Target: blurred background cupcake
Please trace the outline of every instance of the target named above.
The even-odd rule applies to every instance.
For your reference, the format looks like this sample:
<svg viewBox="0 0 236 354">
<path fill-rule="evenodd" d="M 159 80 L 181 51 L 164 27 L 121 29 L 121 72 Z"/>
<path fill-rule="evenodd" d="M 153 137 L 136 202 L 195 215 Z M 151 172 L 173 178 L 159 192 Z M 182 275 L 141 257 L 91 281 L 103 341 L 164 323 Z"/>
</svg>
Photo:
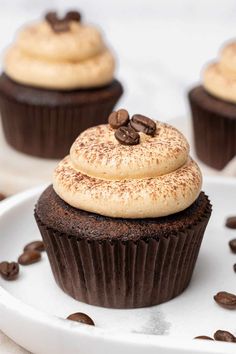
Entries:
<svg viewBox="0 0 236 354">
<path fill-rule="evenodd" d="M 206 66 L 203 75 L 203 84 L 192 89 L 189 94 L 193 122 L 195 147 L 198 158 L 208 165 L 219 170 L 223 169 L 227 164 L 236 154 L 236 41 L 226 44 L 221 51 L 219 60 L 211 63 Z"/>
<path fill-rule="evenodd" d="M 106 45 L 99 30 L 92 26 L 83 24 L 80 13 L 76 11 L 69 11 L 62 19 L 54 12 L 47 13 L 44 20 L 24 27 L 20 32 L 15 42 L 6 52 L 3 65 L 3 72 L 0 78 L 0 107 L 4 134 L 8 143 L 17 150 L 30 155 L 46 158 L 59 158 L 67 154 L 72 143 L 79 133 L 91 126 L 105 122 L 107 117 L 120 97 L 123 90 L 120 82 L 114 79 L 115 65 L 114 56 Z"/>
</svg>

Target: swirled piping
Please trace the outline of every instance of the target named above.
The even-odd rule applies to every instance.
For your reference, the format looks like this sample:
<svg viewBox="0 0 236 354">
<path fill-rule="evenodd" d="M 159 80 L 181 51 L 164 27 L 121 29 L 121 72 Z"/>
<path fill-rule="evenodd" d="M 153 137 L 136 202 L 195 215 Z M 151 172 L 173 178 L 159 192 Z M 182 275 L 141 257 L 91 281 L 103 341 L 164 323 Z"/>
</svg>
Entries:
<svg viewBox="0 0 236 354">
<path fill-rule="evenodd" d="M 60 162 L 54 173 L 53 183 L 55 191 L 62 199 L 73 207 L 107 216 L 125 218 L 140 218 L 159 217 L 176 213 L 185 209 L 196 200 L 201 190 L 202 178 L 198 165 L 189 157 L 189 146 L 183 135 L 170 125 L 158 122 L 155 136 L 151 137 L 141 133 L 141 141 L 139 145 L 133 146 L 124 146 L 119 144 L 114 137 L 114 132 L 107 124 L 91 128 L 80 135 L 71 148 L 70 155 Z"/>
</svg>

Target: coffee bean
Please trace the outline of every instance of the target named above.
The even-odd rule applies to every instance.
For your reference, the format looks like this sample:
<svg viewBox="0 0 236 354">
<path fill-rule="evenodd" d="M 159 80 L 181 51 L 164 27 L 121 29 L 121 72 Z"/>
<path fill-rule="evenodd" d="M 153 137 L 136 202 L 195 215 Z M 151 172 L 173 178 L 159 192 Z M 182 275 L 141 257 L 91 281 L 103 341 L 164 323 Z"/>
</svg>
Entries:
<svg viewBox="0 0 236 354">
<path fill-rule="evenodd" d="M 87 315 L 83 313 L 81 313 L 77 312 L 79 313 L 74 313 L 68 316 L 67 319 L 78 322 L 89 325 L 93 325 L 93 326 L 95 325 L 92 319 Z"/>
<path fill-rule="evenodd" d="M 22 265 L 29 265 L 39 261 L 41 258 L 41 253 L 35 250 L 31 250 L 24 252 L 18 259 L 18 263 Z"/>
<path fill-rule="evenodd" d="M 149 118 L 139 114 L 135 114 L 131 119 L 130 124 L 133 129 L 139 132 L 142 132 L 148 135 L 154 136 L 153 135 L 155 134 L 156 130 L 156 124 L 153 120 Z"/>
<path fill-rule="evenodd" d="M 52 24 L 52 28 L 54 32 L 58 33 L 62 32 L 66 32 L 70 30 L 70 27 L 68 21 L 64 20 L 58 20 L 58 21 Z"/>
<path fill-rule="evenodd" d="M 217 330 L 219 331 L 216 331 L 214 335 L 214 339 L 218 341 L 231 342 L 235 342 L 235 336 L 229 332 L 227 331 L 221 330 Z"/>
<path fill-rule="evenodd" d="M 232 252 L 235 253 L 236 253 L 236 239 L 231 239 L 233 240 L 229 241 L 229 246 Z"/>
<path fill-rule="evenodd" d="M 73 21 L 80 22 L 81 20 L 81 14 L 77 11 L 68 11 L 65 17 L 65 20 L 69 21 Z"/>
<path fill-rule="evenodd" d="M 233 267 L 235 274 L 236 272 L 236 264 L 234 264 Z"/>
<path fill-rule="evenodd" d="M 139 144 L 140 138 L 139 134 L 133 129 L 129 127 L 119 127 L 115 132 L 115 137 L 121 144 L 126 145 L 135 145 Z"/>
<path fill-rule="evenodd" d="M 236 309 L 236 295 L 227 292 L 221 291 L 223 292 L 218 292 L 214 297 L 214 299 L 218 305 L 219 305 L 225 308 L 230 309 Z"/>
<path fill-rule="evenodd" d="M 108 122 L 113 129 L 117 129 L 123 126 L 127 126 L 129 122 L 129 115 L 128 111 L 124 109 L 120 109 L 120 110 L 112 112 L 109 116 L 108 118 Z"/>
<path fill-rule="evenodd" d="M 49 23 L 54 32 L 58 33 L 63 32 L 65 32 L 70 30 L 69 22 L 66 18 L 60 19 L 58 17 L 56 12 L 48 12 L 45 16 L 46 21 Z"/>
<path fill-rule="evenodd" d="M 45 18 L 46 21 L 50 23 L 48 24 L 52 24 L 55 23 L 58 19 L 57 13 L 53 11 L 46 13 Z"/>
<path fill-rule="evenodd" d="M 6 200 L 6 196 L 4 194 L 0 193 L 0 201 L 4 200 L 5 198 Z"/>
<path fill-rule="evenodd" d="M 229 217 L 227 218 L 225 226 L 232 229 L 236 229 L 236 216 L 232 216 L 234 217 Z"/>
<path fill-rule="evenodd" d="M 34 241 L 28 244 L 24 247 L 24 252 L 27 251 L 31 251 L 31 250 L 40 252 L 45 251 L 45 247 L 43 241 Z"/>
<path fill-rule="evenodd" d="M 5 261 L 0 263 L 0 273 L 2 277 L 6 280 L 13 280 L 17 278 L 19 273 L 19 264 L 15 262 L 9 262 Z"/>
<path fill-rule="evenodd" d="M 196 339 L 209 340 L 213 341 L 214 339 L 208 336 L 202 335 L 200 336 L 198 336 L 193 339 Z"/>
</svg>

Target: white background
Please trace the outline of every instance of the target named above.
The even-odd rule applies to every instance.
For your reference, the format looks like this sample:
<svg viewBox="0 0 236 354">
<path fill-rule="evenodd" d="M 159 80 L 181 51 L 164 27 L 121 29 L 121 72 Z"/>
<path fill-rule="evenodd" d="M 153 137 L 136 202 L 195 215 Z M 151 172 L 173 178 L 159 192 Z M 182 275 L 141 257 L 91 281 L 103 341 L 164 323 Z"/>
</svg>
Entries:
<svg viewBox="0 0 236 354">
<path fill-rule="evenodd" d="M 92 0 L 82 0 L 76 1 L 64 0 L 0 0 L 0 60 L 2 64 L 3 51 L 13 40 L 16 30 L 24 23 L 38 18 L 48 9 L 62 9 L 80 8 L 85 21 L 99 25 L 103 30 L 108 41 L 116 53 L 119 63 L 117 75 L 125 86 L 126 92 L 120 105 L 124 106 L 129 109 L 131 113 L 143 113 L 157 119 L 164 120 L 181 117 L 184 121 L 188 116 L 188 107 L 186 97 L 186 92 L 192 85 L 200 80 L 200 72 L 206 62 L 215 58 L 222 43 L 236 36 L 236 0 L 230 0 Z M 0 354 L 11 353 L 20 353 L 17 349 L 0 337 Z"/>
</svg>

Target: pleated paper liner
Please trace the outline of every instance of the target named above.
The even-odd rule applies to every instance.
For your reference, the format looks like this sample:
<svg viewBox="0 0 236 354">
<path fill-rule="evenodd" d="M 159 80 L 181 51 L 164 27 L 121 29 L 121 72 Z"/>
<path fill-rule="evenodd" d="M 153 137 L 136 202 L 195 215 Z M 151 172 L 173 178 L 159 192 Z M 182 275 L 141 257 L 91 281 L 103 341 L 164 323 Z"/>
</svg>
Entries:
<svg viewBox="0 0 236 354">
<path fill-rule="evenodd" d="M 107 123 L 107 119 L 122 93 L 122 87 L 118 81 L 114 81 L 115 88 L 111 85 L 98 91 L 98 100 L 93 99 L 95 91 L 81 91 L 82 102 L 76 102 L 75 96 L 79 96 L 79 91 L 66 92 L 67 102 L 61 102 L 59 98 L 57 100 L 55 95 L 56 91 L 48 92 L 48 97 L 44 103 L 44 97 L 40 103 L 40 94 L 42 97 L 42 90 L 26 88 L 25 86 L 11 82 L 11 85 L 23 86 L 20 90 L 26 90 L 25 98 L 21 92 L 20 100 L 14 91 L 11 96 L 11 90 L 7 87 L 7 95 L 4 91 L 5 87 L 1 87 L 1 80 L 0 82 L 0 107 L 3 129 L 6 140 L 10 146 L 17 150 L 26 154 L 44 158 L 61 158 L 68 154 L 72 144 L 79 134 L 86 129 L 95 125 Z M 39 95 L 39 98 L 30 100 L 30 95 Z M 51 104 L 49 103 L 51 94 L 53 99 Z M 101 99 L 99 97 L 101 91 L 103 89 Z"/>
<path fill-rule="evenodd" d="M 189 96 L 190 104 L 192 113 L 192 117 L 195 147 L 196 153 L 199 159 L 209 166 L 219 170 L 223 169 L 227 164 L 236 154 L 236 104 L 228 103 L 220 100 L 211 96 L 200 86 L 190 91 Z"/>
<path fill-rule="evenodd" d="M 208 200 L 207 205 L 201 216 L 193 226 L 189 226 L 165 237 L 154 237 L 147 240 L 128 241 L 95 240 L 91 241 L 70 235 L 63 234 L 44 225 L 40 220 L 37 214 L 35 214 L 36 220 L 45 244 L 52 270 L 56 281 L 63 291 L 79 301 L 94 305 L 111 308 L 135 308 L 156 305 L 167 301 L 183 292 L 190 282 L 204 233 L 211 214 L 211 206 Z"/>
</svg>

